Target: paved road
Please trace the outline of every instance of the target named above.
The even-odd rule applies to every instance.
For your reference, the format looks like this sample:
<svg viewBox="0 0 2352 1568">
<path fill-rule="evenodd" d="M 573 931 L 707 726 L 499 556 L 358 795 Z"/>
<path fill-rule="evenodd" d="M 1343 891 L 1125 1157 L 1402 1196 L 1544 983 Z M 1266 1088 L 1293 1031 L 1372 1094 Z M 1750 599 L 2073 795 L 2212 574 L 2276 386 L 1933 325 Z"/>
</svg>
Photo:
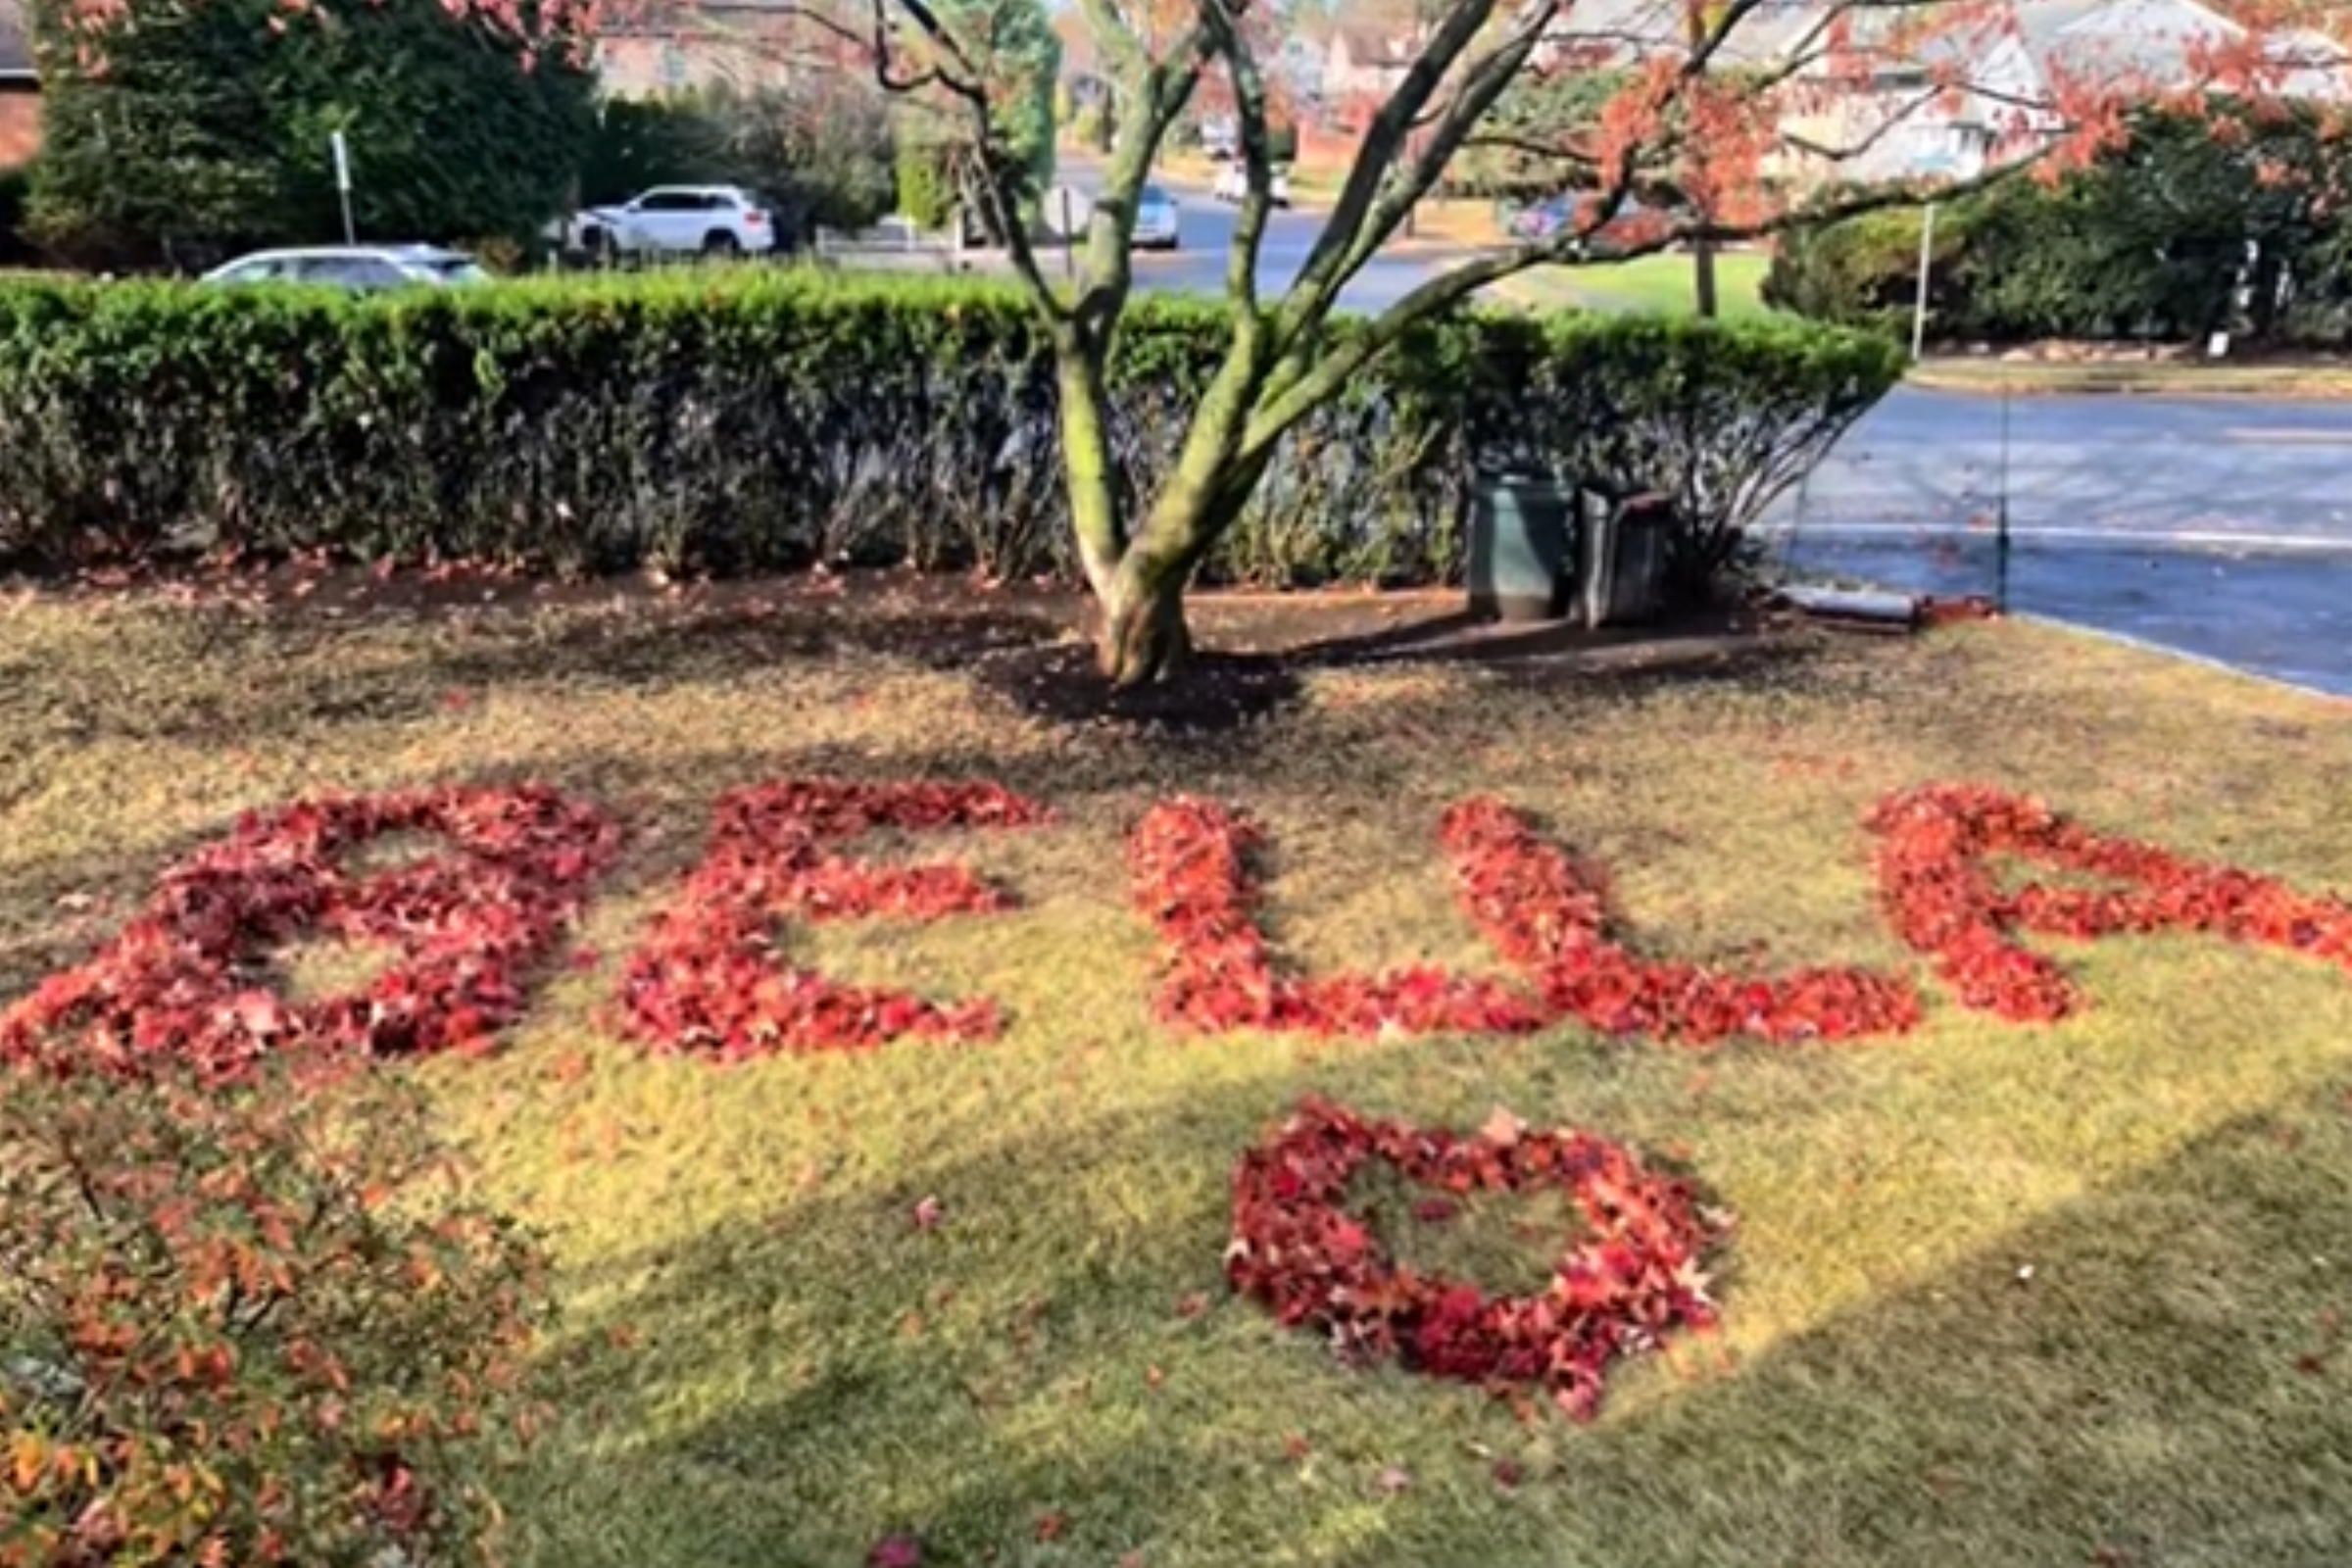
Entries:
<svg viewBox="0 0 2352 1568">
<path fill-rule="evenodd" d="M 1999 399 L 1899 390 L 1855 427 L 1799 490 L 1769 514 L 1798 567 L 1905 588 L 1947 593 L 1991 593 L 1997 585 L 1996 520 L 2005 494 L 2012 541 L 2007 588 L 2011 609 L 2132 637 L 2270 677 L 2352 697 L 2352 407 L 2227 399 L 2038 398 Z"/>
<path fill-rule="evenodd" d="M 1213 199 L 1206 188 L 1169 179 L 1162 182 L 1179 203 L 1180 249 L 1173 253 L 1140 252 L 1136 258 L 1137 286 L 1143 291 L 1222 293 L 1236 210 Z M 1418 249 L 1406 255 L 1379 255 L 1342 291 L 1341 308 L 1368 312 L 1385 308 L 1471 253 L 1456 249 Z M 1260 245 L 1256 277 L 1261 296 L 1269 298 L 1288 288 L 1303 266 L 1326 217 L 1322 211 L 1295 208 L 1272 213 Z M 1065 156 L 1058 177 L 1090 195 L 1099 185 L 1100 168 Z"/>
</svg>

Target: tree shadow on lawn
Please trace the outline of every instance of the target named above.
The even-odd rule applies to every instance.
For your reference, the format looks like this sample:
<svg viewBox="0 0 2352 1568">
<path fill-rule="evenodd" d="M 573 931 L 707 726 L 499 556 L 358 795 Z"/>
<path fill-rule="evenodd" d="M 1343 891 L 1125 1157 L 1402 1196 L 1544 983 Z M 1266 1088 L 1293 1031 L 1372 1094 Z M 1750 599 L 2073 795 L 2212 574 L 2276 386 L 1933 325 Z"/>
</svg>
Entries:
<svg viewBox="0 0 2352 1568">
<path fill-rule="evenodd" d="M 974 667 L 980 682 L 1024 713 L 1066 724 L 1116 723 L 1183 739 L 1242 730 L 1283 711 L 1304 693 L 1306 675 L 1430 664 L 1475 668 L 1497 679 L 1541 686 L 1578 680 L 1602 693 L 1630 695 L 1667 684 L 1756 683 L 1814 659 L 1823 639 L 1769 631 L 1745 612 L 1705 609 L 1646 626 L 1592 629 L 1568 620 L 1517 625 L 1482 620 L 1432 595 L 1417 594 L 1386 623 L 1366 625 L 1365 598 L 1340 597 L 1334 611 L 1348 629 L 1321 635 L 1302 597 L 1285 631 L 1281 605 L 1205 604 L 1210 630 L 1224 619 L 1240 650 L 1219 652 L 1213 643 L 1173 679 L 1140 690 L 1116 691 L 1095 669 L 1091 647 L 1068 643 L 989 653 Z"/>
<path fill-rule="evenodd" d="M 856 1561 L 884 1534 L 918 1534 L 929 1564 L 1105 1562 L 1404 1564 L 1886 1564 L 2336 1565 L 2352 1558 L 2352 1349 L 2340 1348 L 2341 1270 L 2352 1261 L 2352 1125 L 2341 1085 L 2208 1131 L 2136 1177 L 2032 1219 L 1991 1249 L 1783 1342 L 1737 1371 L 1694 1369 L 1719 1352 L 1708 1341 L 1613 1384 L 1612 1406 L 1590 1428 L 1395 1372 L 1350 1373 L 1222 1286 L 1230 1126 L 1275 1120 L 1284 1104 L 1271 1080 L 1025 1145 L 946 1152 L 860 1200 L 780 1198 L 771 1216 L 620 1261 L 598 1279 L 619 1298 L 574 1327 L 561 1399 L 568 1415 L 516 1499 L 527 1562 L 708 1567 Z M 1114 1186 L 1088 1235 L 1045 1230 L 1122 1144 L 1165 1184 L 1158 1212 L 1121 1216 Z M 911 1204 L 930 1194 L 945 1205 L 938 1229 L 911 1224 Z"/>
</svg>

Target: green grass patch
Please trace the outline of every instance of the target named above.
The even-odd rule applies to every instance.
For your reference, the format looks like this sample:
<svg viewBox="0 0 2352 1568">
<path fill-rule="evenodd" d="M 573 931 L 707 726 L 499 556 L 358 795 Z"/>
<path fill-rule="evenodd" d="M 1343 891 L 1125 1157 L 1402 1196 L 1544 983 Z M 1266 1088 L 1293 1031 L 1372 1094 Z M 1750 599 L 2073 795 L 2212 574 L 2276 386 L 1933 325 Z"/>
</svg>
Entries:
<svg viewBox="0 0 2352 1568">
<path fill-rule="evenodd" d="M 934 1564 L 1434 1565 L 2339 1564 L 2352 1558 L 2352 1366 L 2334 1328 L 2352 1296 L 2352 979 L 2321 965 L 2178 937 L 2055 946 L 2094 1004 L 2060 1027 L 2010 1027 L 1934 999 L 1915 1036 L 1834 1048 L 1682 1051 L 1559 1029 L 1533 1038 L 1376 1042 L 1174 1038 L 1151 1018 L 1152 935 L 1125 903 L 1120 837 L 1152 800 L 1187 788 L 1249 806 L 1272 833 L 1266 918 L 1284 953 L 1306 964 L 1493 963 L 1448 898 L 1432 830 L 1448 801 L 1495 790 L 1611 870 L 1618 909 L 1645 949 L 1724 962 L 1907 962 L 1873 907 L 1864 811 L 1894 787 L 1963 777 L 2039 793 L 2094 824 L 2323 887 L 2352 887 L 2352 716 L 2336 706 L 2033 626 L 1984 625 L 1901 644 L 1775 644 L 1735 678 L 1678 683 L 1584 673 L 1547 681 L 1440 665 L 1309 671 L 1294 708 L 1223 739 L 1175 741 L 1025 718 L 951 660 L 898 641 L 886 604 L 681 599 L 330 615 L 306 612 L 18 599 L 0 622 L 0 982 L 12 996 L 90 947 L 162 866 L 249 808 L 326 789 L 536 774 L 624 813 L 630 845 L 579 935 L 603 961 L 548 979 L 531 1017 L 498 1055 L 422 1069 L 501 1199 L 551 1231 L 562 1257 L 564 1329 L 547 1358 L 561 1418 L 510 1488 L 516 1558 L 531 1568 L 740 1568 L 858 1563 L 881 1536 L 918 1532 Z M 1353 1373 L 1222 1289 L 1228 1176 L 1239 1152 L 1310 1091 L 1376 1113 L 1474 1128 L 1498 1105 L 1684 1161 L 1740 1221 L 1721 1283 L 1725 1327 L 1622 1370 L 1590 1427 L 1386 1369 Z M 786 950 L 849 978 L 1000 998 L 1011 1022 L 996 1044 L 710 1067 L 639 1055 L 598 1025 L 627 949 L 700 853 L 713 797 L 733 785 L 798 774 L 996 778 L 1060 808 L 1049 830 L 914 839 L 875 854 L 959 855 L 1019 890 L 1025 906 L 1000 917 L 788 930 Z M 1488 1199 L 1438 1224 L 1369 1174 L 1362 1191 L 1408 1258 L 1525 1282 L 1557 1210 Z"/>
<path fill-rule="evenodd" d="M 1694 262 L 1687 254 L 1661 253 L 1623 262 L 1545 268 L 1507 281 L 1500 289 L 1506 297 L 1542 308 L 1583 308 L 1688 316 L 1695 311 Z M 1767 255 L 1724 252 L 1715 258 L 1719 317 L 1726 319 L 1753 318 L 1775 314 L 1760 299 L 1760 288 L 1771 262 Z"/>
</svg>

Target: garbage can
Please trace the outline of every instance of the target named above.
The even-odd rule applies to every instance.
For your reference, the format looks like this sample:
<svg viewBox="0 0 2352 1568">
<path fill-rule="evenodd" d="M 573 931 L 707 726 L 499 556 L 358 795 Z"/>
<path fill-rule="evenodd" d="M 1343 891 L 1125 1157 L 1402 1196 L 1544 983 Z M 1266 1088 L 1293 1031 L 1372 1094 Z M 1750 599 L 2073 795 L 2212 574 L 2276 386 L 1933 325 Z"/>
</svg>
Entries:
<svg viewBox="0 0 2352 1568">
<path fill-rule="evenodd" d="M 1589 627 L 1644 623 L 1657 617 L 1663 599 L 1667 545 L 1675 520 L 1671 498 L 1658 492 L 1631 492 L 1588 486 L 1581 499 L 1582 516 L 1577 538 L 1574 602 L 1579 621 Z"/>
<path fill-rule="evenodd" d="M 1474 617 L 1511 622 L 1533 622 L 1562 618 L 1565 613 L 1567 572 L 1571 557 L 1573 490 L 1551 481 L 1519 474 L 1480 474 L 1473 493 L 1467 565 L 1468 609 Z"/>
</svg>

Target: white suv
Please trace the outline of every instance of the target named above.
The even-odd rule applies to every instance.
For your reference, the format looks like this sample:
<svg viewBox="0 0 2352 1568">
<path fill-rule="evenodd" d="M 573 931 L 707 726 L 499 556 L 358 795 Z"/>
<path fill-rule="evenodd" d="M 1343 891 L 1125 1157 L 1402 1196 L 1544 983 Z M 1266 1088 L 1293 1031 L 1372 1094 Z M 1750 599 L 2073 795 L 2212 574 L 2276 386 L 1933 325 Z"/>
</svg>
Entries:
<svg viewBox="0 0 2352 1568">
<path fill-rule="evenodd" d="M 686 253 L 718 256 L 768 254 L 778 249 L 777 225 L 770 208 L 755 194 L 736 186 L 666 186 L 650 189 L 622 206 L 585 209 L 560 227 L 559 237 L 566 247 L 594 254 L 613 253 L 640 256 Z"/>
</svg>

